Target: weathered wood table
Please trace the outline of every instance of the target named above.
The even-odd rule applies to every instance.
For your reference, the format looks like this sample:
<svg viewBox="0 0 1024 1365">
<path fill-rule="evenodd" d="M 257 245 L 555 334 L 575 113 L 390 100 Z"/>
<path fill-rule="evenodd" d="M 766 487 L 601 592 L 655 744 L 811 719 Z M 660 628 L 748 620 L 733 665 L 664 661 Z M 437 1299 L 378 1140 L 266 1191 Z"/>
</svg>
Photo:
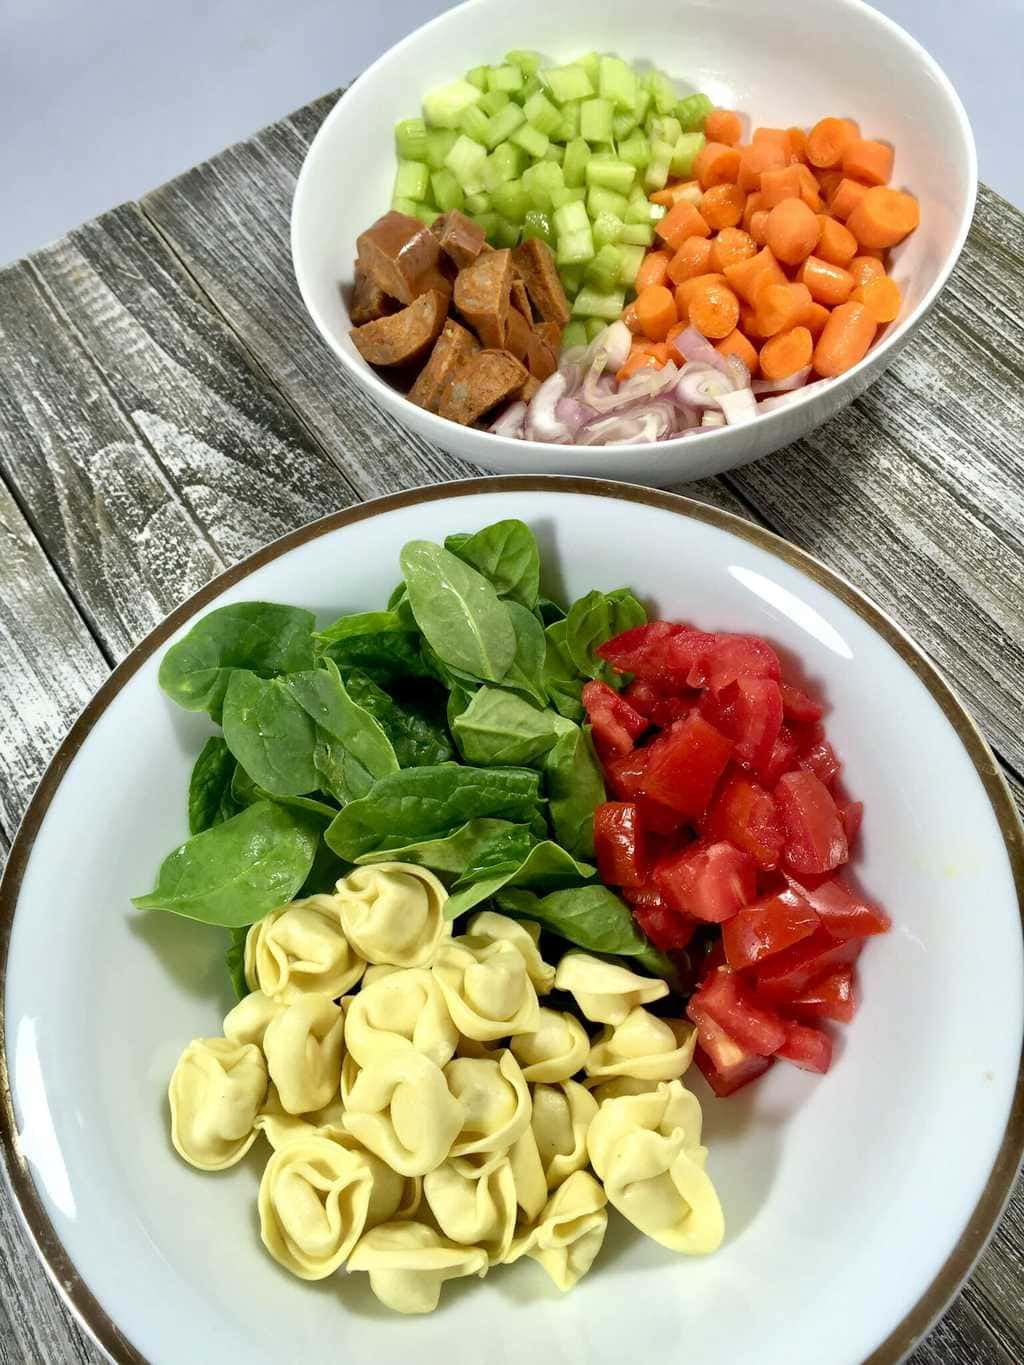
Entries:
<svg viewBox="0 0 1024 1365">
<path fill-rule="evenodd" d="M 318 101 L 136 203 L 118 208 L 0 273 L 0 852 L 5 853 L 36 782 L 63 734 L 108 672 L 163 616 L 217 572 L 266 542 L 329 511 L 386 492 L 474 472 L 405 431 L 354 387 L 312 330 L 293 280 L 287 241 L 293 183 L 311 138 L 336 96 Z M 768 525 L 850 577 L 928 649 L 975 713 L 1024 806 L 1024 453 L 1024 216 L 983 188 L 970 240 L 952 280 L 918 337 L 866 396 L 804 442 L 746 470 L 681 490 Z M 960 1298 L 912 1357 L 914 1365 L 1017 1365 L 1024 1357 L 1024 1187 L 1019 1186 L 1003 1223 Z M 9 1199 L 0 1191 L 0 1362 L 4 1365 L 52 1365 L 101 1360 L 38 1266 Z"/>
</svg>

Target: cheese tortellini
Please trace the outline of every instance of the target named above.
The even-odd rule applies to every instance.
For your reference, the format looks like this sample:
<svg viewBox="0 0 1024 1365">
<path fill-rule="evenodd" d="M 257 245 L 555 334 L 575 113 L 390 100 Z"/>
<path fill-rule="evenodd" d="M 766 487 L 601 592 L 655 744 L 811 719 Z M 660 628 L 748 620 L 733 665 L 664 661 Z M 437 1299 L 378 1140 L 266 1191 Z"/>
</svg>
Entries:
<svg viewBox="0 0 1024 1365">
<path fill-rule="evenodd" d="M 439 1066 L 444 1066 L 454 1055 L 459 1037 L 436 979 L 427 969 L 414 968 L 396 970 L 366 986 L 353 999 L 346 1016 L 345 1039 L 348 1051 L 361 1067 L 370 1066 L 381 1051 L 409 1044 Z"/>
<path fill-rule="evenodd" d="M 417 1222 L 400 1222 L 381 1225 L 364 1235 L 349 1258 L 348 1270 L 368 1272 L 372 1291 L 382 1303 L 400 1313 L 407 1314 L 432 1312 L 438 1305 L 442 1284 L 449 1279 L 472 1275 L 484 1276 L 488 1268 L 488 1258 L 484 1249 L 460 1245 L 445 1238 L 425 1224 Z"/>
<path fill-rule="evenodd" d="M 266 1029 L 263 1045 L 270 1077 L 276 1086 L 282 1107 L 288 1114 L 303 1114 L 326 1106 L 339 1089 L 343 1049 L 344 1027 L 344 1012 L 327 997 L 305 994 L 272 1019 Z"/>
<path fill-rule="evenodd" d="M 412 864 L 386 862 L 358 868 L 337 883 L 334 899 L 339 907 L 341 924 L 349 941 L 366 962 L 408 968 L 429 966 L 439 945 L 452 931 L 443 917 L 448 892 L 435 875 L 426 869 Z"/>
<path fill-rule="evenodd" d="M 538 995 L 549 993 L 554 986 L 555 968 L 544 961 L 539 949 L 541 926 L 534 921 L 524 920 L 518 921 L 494 911 L 482 911 L 469 920 L 465 937 L 482 944 L 500 942 L 512 944 L 523 958 L 530 978 Z"/>
<path fill-rule="evenodd" d="M 524 1254 L 535 1260 L 543 1267 L 560 1290 L 566 1292 L 574 1287 L 591 1267 L 603 1243 L 607 1227 L 606 1194 L 600 1183 L 586 1171 L 580 1169 L 571 1175 L 558 1188 L 542 1210 L 535 1225 L 513 1245 L 509 1260 L 515 1260 Z"/>
<path fill-rule="evenodd" d="M 572 1014 L 541 1007 L 538 1029 L 534 1033 L 518 1035 L 510 1040 L 510 1047 L 522 1067 L 524 1078 L 530 1082 L 558 1082 L 569 1079 L 585 1065 L 590 1051 L 590 1039 L 580 1023 Z"/>
<path fill-rule="evenodd" d="M 463 1115 L 460 1128 L 451 1149 L 453 1157 L 505 1151 L 523 1135 L 531 1120 L 531 1097 L 520 1067 L 511 1051 L 504 1051 L 499 1061 L 457 1058 L 445 1068 L 445 1077 L 451 1094 L 460 1105 Z"/>
<path fill-rule="evenodd" d="M 619 1026 L 607 1025 L 590 1051 L 586 1067 L 589 1078 L 597 1080 L 626 1076 L 634 1080 L 667 1081 L 681 1077 L 691 1064 L 696 1042 L 696 1031 L 692 1025 L 681 1021 L 660 1019 L 638 1005 Z"/>
<path fill-rule="evenodd" d="M 536 1032 L 540 1021 L 540 1009 L 535 986 L 530 977 L 525 959 L 515 945 L 501 940 L 486 943 L 464 938 L 446 943 L 439 949 L 432 970 L 441 988 L 451 1017 L 460 1033 L 481 1042 L 491 1041 L 511 1035 Z"/>
<path fill-rule="evenodd" d="M 598 1110 L 598 1103 L 581 1084 L 569 1079 L 559 1085 L 535 1085 L 533 1093 L 532 1129 L 549 1189 L 554 1190 L 575 1171 L 583 1169 L 588 1162 L 587 1131 Z"/>
<path fill-rule="evenodd" d="M 363 974 L 367 962 L 352 947 L 343 929 L 339 902 L 336 896 L 320 894 L 276 909 L 252 926 L 246 937 L 244 967 L 246 980 L 252 990 L 261 990 L 268 997 L 289 1003 L 310 992 L 336 999 L 351 990 Z"/>
<path fill-rule="evenodd" d="M 168 1090 L 172 1142 L 179 1154 L 194 1167 L 207 1171 L 223 1170 L 239 1162 L 256 1140 L 256 1119 L 268 1090 L 268 1076 L 264 1057 L 256 1046 L 223 1038 L 196 1039 L 185 1049 L 173 1073 Z"/>
<path fill-rule="evenodd" d="M 496 1265 L 505 1259 L 511 1245 L 517 1218 L 517 1203 L 515 1179 L 508 1157 L 502 1156 L 475 1170 L 463 1162 L 450 1161 L 423 1177 L 424 1198 L 440 1230 L 453 1241 L 464 1245 L 480 1247 L 487 1253 L 489 1264 Z"/>
<path fill-rule="evenodd" d="M 255 990 L 236 1005 L 225 1018 L 223 1028 L 225 1037 L 237 1043 L 248 1043 L 262 1048 L 267 1028 L 272 1020 L 286 1008 L 283 1002 L 267 995 L 261 990 Z"/>
<path fill-rule="evenodd" d="M 435 1063 L 408 1044 L 377 1056 L 372 1067 L 360 1071 L 349 1091 L 344 1118 L 345 1128 L 396 1171 L 407 1176 L 421 1176 L 441 1165 L 450 1153 L 466 1119 L 466 1108 L 449 1088 L 445 1073 Z"/>
<path fill-rule="evenodd" d="M 557 969 L 555 981 L 556 988 L 573 995 L 584 1017 L 594 1022 L 616 1025 L 623 1023 L 633 1008 L 665 997 L 669 993 L 666 981 L 636 974 L 623 966 L 572 949 L 564 955 Z"/>
</svg>

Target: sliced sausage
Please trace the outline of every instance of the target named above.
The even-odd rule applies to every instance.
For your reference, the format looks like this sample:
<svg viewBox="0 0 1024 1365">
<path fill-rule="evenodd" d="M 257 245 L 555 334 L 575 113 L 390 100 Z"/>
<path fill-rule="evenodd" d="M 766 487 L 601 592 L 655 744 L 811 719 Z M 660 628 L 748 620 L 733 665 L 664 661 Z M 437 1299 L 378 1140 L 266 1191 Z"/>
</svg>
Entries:
<svg viewBox="0 0 1024 1365">
<path fill-rule="evenodd" d="M 420 220 L 391 210 L 357 238 L 357 252 L 359 263 L 371 280 L 385 293 L 408 305 L 428 289 L 439 288 L 437 268 L 440 256 L 440 246 L 437 238 Z"/>
<path fill-rule="evenodd" d="M 485 247 L 485 231 L 465 215 L 455 209 L 435 219 L 430 230 L 438 239 L 441 250 L 460 270 L 474 262 Z"/>
<path fill-rule="evenodd" d="M 484 346 L 493 349 L 499 349 L 504 346 L 507 321 L 510 308 L 510 294 L 512 278 L 511 251 L 504 249 L 482 254 L 475 262 L 460 271 L 455 281 L 454 296 L 455 307 L 476 333 Z"/>
<path fill-rule="evenodd" d="M 519 396 L 522 401 L 528 404 L 539 390 L 542 382 L 531 374 L 524 384 Z"/>
<path fill-rule="evenodd" d="M 541 381 L 547 379 L 557 368 L 557 354 L 538 333 L 535 329 L 528 334 L 525 362 L 531 375 Z"/>
<path fill-rule="evenodd" d="M 437 412 L 442 393 L 459 368 L 480 349 L 476 337 L 452 319 L 447 319 L 434 345 L 427 363 L 407 396 L 411 401 L 432 412 Z"/>
<path fill-rule="evenodd" d="M 531 301 L 542 321 L 558 323 L 563 328 L 570 320 L 570 309 L 556 268 L 554 255 L 545 242 L 538 238 L 531 238 L 514 250 L 513 257 L 516 269 L 523 278 Z"/>
<path fill-rule="evenodd" d="M 369 276 L 357 260 L 354 264 L 354 281 L 349 312 L 351 321 L 357 327 L 395 312 L 401 305 L 382 290 Z"/>
<path fill-rule="evenodd" d="M 497 349 L 484 349 L 468 360 L 456 373 L 442 396 L 438 410 L 439 415 L 463 425 L 471 425 L 496 405 L 519 393 L 529 376 L 525 367 L 508 352 Z"/>
<path fill-rule="evenodd" d="M 511 308 L 508 315 L 504 348 L 523 363 L 527 363 L 526 359 L 529 347 L 534 334 L 528 322 L 516 308 Z"/>
<path fill-rule="evenodd" d="M 514 270 L 511 291 L 511 302 L 513 307 L 519 311 L 529 324 L 533 325 L 534 317 L 527 290 L 524 281 Z"/>
<path fill-rule="evenodd" d="M 436 290 L 429 290 L 399 312 L 352 329 L 350 335 L 359 352 L 371 365 L 390 366 L 411 364 L 425 356 L 439 335 L 445 322 L 448 304 L 447 296 Z"/>
<path fill-rule="evenodd" d="M 539 322 L 534 324 L 535 331 L 557 355 L 561 348 L 562 340 L 562 328 L 555 322 Z"/>
</svg>

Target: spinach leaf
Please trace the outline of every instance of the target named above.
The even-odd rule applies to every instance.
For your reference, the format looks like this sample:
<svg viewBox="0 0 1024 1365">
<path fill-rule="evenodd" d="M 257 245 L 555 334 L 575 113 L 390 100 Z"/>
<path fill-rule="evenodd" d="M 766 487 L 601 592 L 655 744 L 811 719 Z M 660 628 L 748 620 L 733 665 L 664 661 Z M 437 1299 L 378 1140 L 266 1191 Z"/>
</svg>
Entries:
<svg viewBox="0 0 1024 1365">
<path fill-rule="evenodd" d="M 411 541 L 402 550 L 400 560 L 413 613 L 426 640 L 444 663 L 481 680 L 497 682 L 503 678 L 516 653 L 516 637 L 509 615 L 491 583 L 484 576 L 445 549 L 426 541 Z"/>
<path fill-rule="evenodd" d="M 488 817 L 528 823 L 540 808 L 539 774 L 523 768 L 474 768 L 451 764 L 403 770 L 378 780 L 366 796 L 342 808 L 324 837 L 338 855 L 353 862 L 365 853 L 449 834 L 472 819 Z"/>
<path fill-rule="evenodd" d="M 506 862 L 495 870 L 493 866 L 470 864 L 459 879 L 445 906 L 445 917 L 452 920 L 508 887 L 520 887 L 544 889 L 565 885 L 594 875 L 595 869 L 588 864 L 579 862 L 553 841 L 544 841 L 533 846 L 519 863 L 511 866 Z"/>
<path fill-rule="evenodd" d="M 292 900 L 310 872 L 319 839 L 319 824 L 310 814 L 270 801 L 259 801 L 232 818 L 188 840 L 163 859 L 153 892 L 133 899 L 133 904 L 140 909 L 162 909 L 196 920 L 231 928 L 252 924 L 272 909 Z"/>
<path fill-rule="evenodd" d="M 456 681 L 451 687 L 448 698 L 446 713 L 448 726 L 453 735 L 456 722 L 469 706 L 475 694 L 475 690 L 471 690 Z"/>
<path fill-rule="evenodd" d="M 352 871 L 352 865 L 340 859 L 321 838 L 309 872 L 296 897 L 303 898 L 322 893 L 330 894 L 334 891 L 337 881 Z"/>
<path fill-rule="evenodd" d="M 532 610 L 538 599 L 540 572 L 540 557 L 536 539 L 528 526 L 519 519 L 507 519 L 488 526 L 471 535 L 459 533 L 446 538 L 445 548 L 485 576 L 494 585 L 499 597 L 511 599 Z"/>
<path fill-rule="evenodd" d="M 547 627 L 558 621 L 565 620 L 567 615 L 565 609 L 559 604 L 551 599 L 542 596 L 538 599 L 535 610 L 543 625 Z"/>
<path fill-rule="evenodd" d="M 517 602 L 510 601 L 505 604 L 515 635 L 515 654 L 502 681 L 502 685 L 526 692 L 542 706 L 546 705 L 548 699 L 543 686 L 542 676 L 546 650 L 546 641 L 543 627 L 535 615 Z"/>
<path fill-rule="evenodd" d="M 377 778 L 398 770 L 398 761 L 390 741 L 379 723 L 350 697 L 334 661 L 327 657 L 324 668 L 292 674 L 286 680 L 286 684 L 297 702 L 316 724 L 314 763 L 328 791 L 343 803 L 364 796 Z"/>
<path fill-rule="evenodd" d="M 207 740 L 194 765 L 190 779 L 188 795 L 188 821 L 190 834 L 196 834 L 237 814 L 242 807 L 232 796 L 232 780 L 237 765 L 223 738 L 214 735 Z"/>
<path fill-rule="evenodd" d="M 201 618 L 184 637 L 169 649 L 160 663 L 159 685 L 175 702 L 187 710 L 206 711 L 219 724 L 225 693 L 233 669 L 246 670 L 264 678 L 314 666 L 312 631 L 316 621 L 311 611 L 268 603 L 236 603 L 216 609 Z"/>
<path fill-rule="evenodd" d="M 358 668 L 369 674 L 377 683 L 385 685 L 406 677 L 435 677 L 436 673 L 424 656 L 415 622 L 399 610 L 345 615 L 314 637 L 320 655 L 331 658 L 345 674 L 350 669 Z"/>
<path fill-rule="evenodd" d="M 230 939 L 225 958 L 226 965 L 237 1000 L 241 1001 L 250 993 L 244 970 L 244 957 L 246 940 L 249 926 L 239 926 L 230 930 Z"/>
<path fill-rule="evenodd" d="M 481 687 L 472 697 L 466 707 L 452 722 L 452 732 L 466 762 L 479 765 L 528 766 L 544 755 L 571 724 L 551 709 L 541 710 L 517 694 L 497 687 Z"/>
<path fill-rule="evenodd" d="M 608 593 L 595 590 L 578 599 L 570 608 L 567 620 L 566 645 L 570 656 L 578 671 L 591 678 L 600 678 L 610 683 L 621 678 L 595 654 L 596 648 L 623 631 L 645 623 L 647 618 L 645 609 L 628 589 L 620 588 Z"/>
<path fill-rule="evenodd" d="M 511 825 L 494 832 L 477 850 L 475 855 L 466 866 L 456 885 L 488 879 L 493 876 L 513 873 L 523 864 L 536 842 L 528 825 Z"/>
<path fill-rule="evenodd" d="M 572 730 L 562 735 L 547 755 L 544 764 L 549 802 L 549 813 L 557 841 L 575 856 L 589 859 L 594 856 L 593 818 L 596 807 L 604 801 L 606 795 L 602 770 L 588 729 L 573 726 Z"/>
<path fill-rule="evenodd" d="M 460 875 L 500 833 L 527 828 L 500 819 L 482 818 L 469 821 L 449 835 L 381 849 L 360 855 L 355 861 L 361 865 L 390 861 L 408 862 L 426 867 L 440 874 Z"/>
<path fill-rule="evenodd" d="M 315 796 L 284 796 L 271 794 L 254 782 L 252 778 L 240 765 L 236 765 L 231 787 L 231 796 L 240 811 L 260 801 L 271 801 L 291 810 L 303 812 L 315 818 L 324 829 L 329 825 L 338 812 L 338 806 L 329 804 Z"/>
<path fill-rule="evenodd" d="M 579 672 L 569 653 L 566 641 L 567 621 L 561 620 L 550 624 L 545 631 L 546 649 L 541 678 L 547 697 L 560 714 L 573 721 L 581 721 L 586 715 L 580 698 L 585 679 Z"/>
<path fill-rule="evenodd" d="M 314 721 L 297 701 L 286 680 L 277 678 L 266 680 L 251 672 L 239 669 L 232 673 L 224 698 L 223 711 L 224 738 L 233 755 L 258 786 L 275 796 L 294 796 L 318 790 L 320 779 L 314 760 L 316 729 Z"/>
<path fill-rule="evenodd" d="M 400 768 L 440 764 L 454 759 L 455 752 L 445 727 L 433 719 L 418 706 L 401 703 L 376 684 L 368 674 L 360 670 L 352 670 L 344 682 L 350 697 L 376 720 L 391 742 Z"/>
</svg>

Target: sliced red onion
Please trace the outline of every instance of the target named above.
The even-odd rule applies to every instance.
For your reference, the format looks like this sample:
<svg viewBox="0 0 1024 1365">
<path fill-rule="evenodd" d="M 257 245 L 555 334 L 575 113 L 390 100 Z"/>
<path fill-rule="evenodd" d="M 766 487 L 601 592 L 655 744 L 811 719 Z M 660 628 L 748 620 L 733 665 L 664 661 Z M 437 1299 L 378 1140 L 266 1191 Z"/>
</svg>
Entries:
<svg viewBox="0 0 1024 1365">
<path fill-rule="evenodd" d="M 699 362 L 688 362 L 679 374 L 673 393 L 676 402 L 699 408 L 717 407 L 721 395 L 732 391 L 730 381 L 721 371 Z"/>
<path fill-rule="evenodd" d="M 663 368 L 645 367 L 637 371 L 621 384 L 616 384 L 613 377 L 595 375 L 593 366 L 587 376 L 577 396 L 586 404 L 601 413 L 610 413 L 628 406 L 639 400 L 650 400 L 674 387 L 679 372 L 672 362 L 668 362 Z"/>
<path fill-rule="evenodd" d="M 567 384 L 565 373 L 556 370 L 540 387 L 528 406 L 525 421 L 525 431 L 527 439 L 548 443 L 572 443 L 572 435 L 566 423 L 557 416 L 556 410 L 558 402 L 565 395 Z"/>
<path fill-rule="evenodd" d="M 685 361 L 697 362 L 711 367 L 723 373 L 728 373 L 726 358 L 719 354 L 701 333 L 692 327 L 688 327 L 670 343 L 679 353 Z"/>
<path fill-rule="evenodd" d="M 595 417 L 594 411 L 573 397 L 563 397 L 556 403 L 555 412 L 557 420 L 563 423 L 573 436 L 587 422 Z"/>
<path fill-rule="evenodd" d="M 491 432 L 506 437 L 521 439 L 524 433 L 524 421 L 527 411 L 527 405 L 524 401 L 520 400 L 509 404 L 489 428 Z"/>
<path fill-rule="evenodd" d="M 607 353 L 606 369 L 614 373 L 621 369 L 629 355 L 632 343 L 632 333 L 623 321 L 619 320 L 609 325 L 604 334 L 604 346 Z"/>
<path fill-rule="evenodd" d="M 597 419 L 587 425 L 577 434 L 576 443 L 583 445 L 598 445 L 653 443 L 672 434 L 673 418 L 670 404 L 657 402 L 646 409 L 627 414 L 619 413 Z"/>
<path fill-rule="evenodd" d="M 810 373 L 810 365 L 783 379 L 776 380 L 766 379 L 760 379 L 753 381 L 751 387 L 754 395 L 783 393 L 787 393 L 804 385 Z"/>
<path fill-rule="evenodd" d="M 726 372 L 732 381 L 734 389 L 738 391 L 750 388 L 751 384 L 750 372 L 742 360 L 737 355 L 730 355 L 725 358 L 726 364 Z"/>
<path fill-rule="evenodd" d="M 722 411 L 718 410 L 708 409 L 703 413 L 700 424 L 702 428 L 717 428 L 726 426 L 726 416 Z"/>
<path fill-rule="evenodd" d="M 755 419 L 757 415 L 757 404 L 751 389 L 747 387 L 721 396 L 718 401 L 727 423 L 731 426 L 744 424 Z"/>
<path fill-rule="evenodd" d="M 815 391 L 826 386 L 831 380 L 818 380 L 813 383 L 804 385 L 798 389 L 792 390 L 769 397 L 761 398 L 757 403 L 757 410 L 759 414 L 766 414 L 777 409 L 791 404 L 795 398 L 809 392 Z"/>
</svg>

